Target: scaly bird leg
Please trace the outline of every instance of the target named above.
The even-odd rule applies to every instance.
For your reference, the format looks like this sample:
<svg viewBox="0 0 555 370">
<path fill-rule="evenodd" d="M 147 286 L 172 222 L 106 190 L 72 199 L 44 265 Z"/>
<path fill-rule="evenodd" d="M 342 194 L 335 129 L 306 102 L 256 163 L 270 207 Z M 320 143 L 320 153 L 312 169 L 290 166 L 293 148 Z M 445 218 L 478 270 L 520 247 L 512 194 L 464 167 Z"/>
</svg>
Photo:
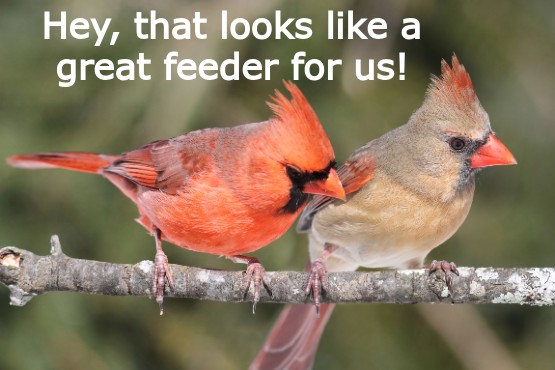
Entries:
<svg viewBox="0 0 555 370">
<path fill-rule="evenodd" d="M 307 297 L 312 290 L 313 299 L 317 315 L 319 318 L 320 308 L 320 295 L 328 289 L 328 285 L 327 270 L 325 266 L 325 262 L 333 253 L 338 247 L 328 243 L 325 244 L 324 252 L 315 260 L 310 265 L 310 275 L 305 291 Z"/>
<path fill-rule="evenodd" d="M 226 257 L 235 263 L 240 263 L 247 264 L 247 269 L 243 284 L 244 296 L 246 296 L 250 286 L 250 282 L 253 281 L 253 314 L 255 313 L 256 305 L 259 301 L 260 297 L 260 287 L 262 283 L 270 295 L 272 294 L 271 290 L 269 287 L 269 282 L 265 275 L 265 270 L 263 266 L 257 258 L 248 256 L 238 255 L 234 256 L 228 256 Z"/>
<path fill-rule="evenodd" d="M 442 270 L 445 275 L 445 281 L 450 292 L 452 289 L 453 280 L 452 273 L 456 274 L 458 277 L 459 272 L 455 263 L 442 260 L 441 261 L 433 260 L 429 268 L 429 273 L 430 275 L 435 272 Z"/>
<path fill-rule="evenodd" d="M 171 269 L 168 262 L 168 259 L 162 248 L 161 231 L 156 227 L 154 234 L 156 246 L 156 252 L 154 262 L 154 271 L 152 292 L 155 296 L 156 301 L 159 305 L 160 311 L 160 315 L 163 315 L 163 303 L 166 280 L 171 290 L 174 290 L 174 284 Z"/>
</svg>

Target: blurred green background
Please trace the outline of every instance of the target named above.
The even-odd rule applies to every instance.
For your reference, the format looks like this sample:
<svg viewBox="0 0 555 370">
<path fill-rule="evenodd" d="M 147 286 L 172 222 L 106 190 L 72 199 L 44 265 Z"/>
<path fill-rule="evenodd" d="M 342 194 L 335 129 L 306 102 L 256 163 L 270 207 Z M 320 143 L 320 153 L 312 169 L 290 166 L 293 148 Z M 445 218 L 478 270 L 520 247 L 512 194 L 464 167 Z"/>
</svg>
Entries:
<svg viewBox="0 0 555 370">
<path fill-rule="evenodd" d="M 282 79 L 293 78 L 288 62 L 296 50 L 305 50 L 310 58 L 342 58 L 345 66 L 333 81 L 297 81 L 318 114 L 333 143 L 339 161 L 371 139 L 403 123 L 421 103 L 431 73 L 438 74 L 441 58 L 449 59 L 454 51 L 470 72 L 480 100 L 489 113 L 494 130 L 519 160 L 519 166 L 488 169 L 479 175 L 474 205 L 468 218 L 457 234 L 429 257 L 453 260 L 461 266 L 555 266 L 555 169 L 555 3 L 538 1 L 446 2 L 437 0 L 415 1 L 312 1 L 140 1 L 4 1 L 0 2 L 0 158 L 23 152 L 74 150 L 119 153 L 152 141 L 203 127 L 228 126 L 267 119 L 271 113 L 264 103 Z M 8 289 L 1 287 L 0 298 L 0 369 L 244 369 L 249 365 L 278 314 L 280 305 L 260 304 L 254 317 L 248 304 L 230 304 L 167 299 L 165 316 L 159 318 L 156 303 L 145 298 L 120 298 L 61 293 L 37 297 L 24 307 L 9 307 Z M 49 253 L 49 235 L 59 233 L 64 250 L 69 256 L 130 264 L 154 257 L 154 242 L 133 219 L 138 215 L 133 204 L 102 177 L 61 171 L 23 171 L 0 164 L 0 246 L 13 245 L 41 254 Z M 416 369 L 468 367 L 466 345 L 484 338 L 464 338 L 455 352 L 412 306 L 376 305 L 343 305 L 337 309 L 324 335 L 315 369 Z M 484 357 L 490 356 L 489 345 L 504 349 L 500 355 L 515 366 L 530 369 L 555 368 L 555 309 L 491 305 L 477 308 L 496 338 L 483 345 Z M 227 58 L 237 49 L 244 58 L 280 58 L 281 66 L 273 71 L 271 81 L 164 81 L 162 58 L 173 49 L 184 59 Z M 124 82 L 89 79 L 69 88 L 57 87 L 56 64 L 62 58 L 135 58 L 140 51 L 153 60 L 153 81 Z M 274 10 L 282 9 L 284 17 L 310 17 L 314 34 L 310 40 L 222 41 L 217 36 L 222 8 L 235 17 L 273 19 Z M 155 10 L 166 18 L 191 17 L 196 10 L 209 19 L 209 39 L 202 41 L 141 41 L 134 38 L 134 12 Z M 43 40 L 43 11 L 68 11 L 70 17 L 114 18 L 110 29 L 122 32 L 116 46 L 93 47 L 92 40 Z M 326 10 L 353 9 L 358 17 L 387 19 L 390 33 L 386 40 L 327 41 L 326 36 Z M 302 270 L 307 259 L 306 236 L 291 232 L 256 254 L 269 270 Z M 359 82 L 353 76 L 353 58 L 394 58 L 399 51 L 406 51 L 406 80 Z M 242 269 L 222 258 L 190 252 L 167 244 L 164 249 L 173 263 L 223 269 Z M 404 41 L 398 30 L 403 17 L 415 17 L 421 22 L 422 40 Z M 436 319 L 455 338 L 460 333 L 449 328 L 449 317 L 458 318 L 456 307 L 444 306 Z"/>
</svg>

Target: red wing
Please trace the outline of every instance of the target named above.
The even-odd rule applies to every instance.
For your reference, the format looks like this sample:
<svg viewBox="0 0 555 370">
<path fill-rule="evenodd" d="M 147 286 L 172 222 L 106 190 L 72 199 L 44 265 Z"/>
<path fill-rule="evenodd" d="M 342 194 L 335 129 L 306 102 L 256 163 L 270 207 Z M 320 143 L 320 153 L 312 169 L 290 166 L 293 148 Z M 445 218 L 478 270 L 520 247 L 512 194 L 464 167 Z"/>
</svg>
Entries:
<svg viewBox="0 0 555 370">
<path fill-rule="evenodd" d="M 346 194 L 349 194 L 357 191 L 365 185 L 373 176 L 375 164 L 370 156 L 366 155 L 348 161 L 338 169 L 338 173 Z"/>
<path fill-rule="evenodd" d="M 191 177 L 200 173 L 208 167 L 212 162 L 211 146 L 212 140 L 207 137 L 202 137 L 201 140 L 196 140 L 200 132 L 194 132 L 169 140 L 167 144 L 154 146 L 151 151 L 152 159 L 158 174 L 155 187 L 169 194 L 175 194 L 177 190 L 186 186 Z"/>
<path fill-rule="evenodd" d="M 374 162 L 368 153 L 362 153 L 362 155 L 356 156 L 348 160 L 338 168 L 337 172 L 345 191 L 346 195 L 357 191 L 363 187 L 366 183 L 372 179 L 375 167 Z M 318 195 L 314 197 L 303 211 L 297 225 L 297 232 L 305 232 L 310 229 L 314 215 L 320 210 L 337 200 L 331 197 Z"/>
<path fill-rule="evenodd" d="M 130 180 L 138 185 L 151 188 L 156 188 L 157 173 L 154 167 L 151 163 L 130 161 L 124 159 L 115 163 L 110 167 L 105 170 L 109 172 L 118 174 Z"/>
<path fill-rule="evenodd" d="M 105 171 L 119 175 L 129 180 L 138 185 L 150 188 L 156 188 L 156 182 L 158 174 L 152 161 L 151 148 L 160 142 L 153 142 L 135 150 L 123 154 L 120 159 L 112 163 L 112 165 L 105 169 Z"/>
<path fill-rule="evenodd" d="M 138 149 L 124 154 L 121 159 L 113 163 L 106 171 L 120 175 L 138 185 L 163 191 L 169 194 L 174 194 L 181 188 L 185 186 L 192 175 L 201 171 L 209 165 L 211 156 L 205 151 L 208 142 L 199 139 L 199 132 L 193 132 L 186 135 L 166 140 L 157 141 L 146 145 Z"/>
</svg>

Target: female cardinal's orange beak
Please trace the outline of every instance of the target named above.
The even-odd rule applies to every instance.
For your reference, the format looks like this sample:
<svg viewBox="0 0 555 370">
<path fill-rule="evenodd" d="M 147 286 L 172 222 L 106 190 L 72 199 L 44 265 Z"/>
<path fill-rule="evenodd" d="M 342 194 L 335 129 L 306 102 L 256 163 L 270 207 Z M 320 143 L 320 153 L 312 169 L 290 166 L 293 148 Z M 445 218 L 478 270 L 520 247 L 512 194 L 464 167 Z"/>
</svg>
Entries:
<svg viewBox="0 0 555 370">
<path fill-rule="evenodd" d="M 344 200 L 346 199 L 346 195 L 340 180 L 335 170 L 331 169 L 327 179 L 323 180 L 318 180 L 309 182 L 304 186 L 303 191 L 304 193 L 322 195 L 328 196 Z"/>
<path fill-rule="evenodd" d="M 516 164 L 517 162 L 513 155 L 501 141 L 492 133 L 490 133 L 486 143 L 478 149 L 476 153 L 471 158 L 471 168 L 478 168 L 499 165 L 509 165 Z"/>
</svg>

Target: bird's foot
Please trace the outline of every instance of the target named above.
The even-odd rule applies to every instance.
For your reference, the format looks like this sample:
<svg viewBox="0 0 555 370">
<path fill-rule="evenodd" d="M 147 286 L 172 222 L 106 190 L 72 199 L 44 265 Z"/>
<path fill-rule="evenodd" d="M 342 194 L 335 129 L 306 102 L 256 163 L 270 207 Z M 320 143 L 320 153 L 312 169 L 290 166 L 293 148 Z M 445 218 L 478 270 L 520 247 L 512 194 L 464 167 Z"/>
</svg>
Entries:
<svg viewBox="0 0 555 370">
<path fill-rule="evenodd" d="M 251 280 L 253 283 L 253 306 L 252 311 L 255 315 L 256 306 L 260 299 L 260 291 L 261 283 L 265 288 L 271 296 L 272 293 L 269 287 L 269 282 L 266 277 L 266 273 L 265 269 L 258 259 L 253 258 L 247 265 L 246 273 L 243 284 L 244 295 L 246 296 L 248 292 L 250 286 Z"/>
<path fill-rule="evenodd" d="M 320 297 L 323 292 L 328 289 L 328 285 L 327 270 L 322 260 L 318 258 L 311 265 L 311 270 L 305 292 L 308 296 L 312 291 L 312 295 L 317 314 L 319 317 L 320 309 Z"/>
<path fill-rule="evenodd" d="M 266 270 L 258 259 L 254 257 L 239 255 L 226 257 L 235 263 L 242 263 L 247 264 L 246 274 L 243 281 L 244 298 L 247 296 L 252 280 L 253 284 L 253 306 L 252 311 L 254 315 L 256 310 L 256 306 L 260 299 L 260 289 L 262 284 L 270 295 L 272 295 L 269 282 L 266 276 Z"/>
<path fill-rule="evenodd" d="M 442 260 L 441 261 L 433 260 L 429 268 L 429 273 L 430 275 L 440 270 L 444 272 L 445 276 L 445 281 L 449 290 L 452 290 L 453 279 L 452 274 L 459 276 L 459 272 L 455 263 Z"/>
<path fill-rule="evenodd" d="M 166 280 L 171 290 L 175 289 L 174 288 L 174 284 L 171 269 L 169 265 L 167 256 L 160 248 L 155 255 L 154 264 L 154 269 L 153 284 L 152 291 L 159 306 L 160 310 L 160 315 L 163 315 L 163 304 Z"/>
</svg>

